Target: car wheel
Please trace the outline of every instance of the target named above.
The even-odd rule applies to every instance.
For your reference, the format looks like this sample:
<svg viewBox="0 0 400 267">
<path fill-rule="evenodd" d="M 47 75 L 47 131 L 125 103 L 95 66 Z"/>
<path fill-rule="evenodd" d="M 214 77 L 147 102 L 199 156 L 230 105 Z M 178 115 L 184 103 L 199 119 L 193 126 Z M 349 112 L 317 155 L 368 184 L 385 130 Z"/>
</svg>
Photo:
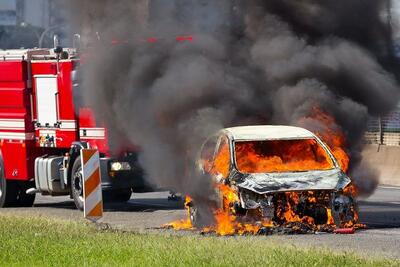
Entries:
<svg viewBox="0 0 400 267">
<path fill-rule="evenodd" d="M 327 210 L 325 206 L 320 204 L 312 204 L 314 205 L 307 206 L 304 211 L 304 216 L 312 217 L 314 219 L 314 223 L 317 225 L 323 225 L 327 224 L 328 220 L 328 214 Z"/>
<path fill-rule="evenodd" d="M 203 226 L 200 224 L 201 218 L 201 216 L 199 216 L 199 213 L 196 207 L 195 206 L 191 206 L 190 208 L 189 206 L 189 211 L 190 219 L 192 224 L 195 228 L 199 228 Z"/>
<path fill-rule="evenodd" d="M 208 226 L 212 225 L 215 221 L 213 210 L 208 206 L 206 205 L 196 206 L 193 202 L 188 206 L 190 219 L 191 220 L 192 226 L 198 229 L 201 229 Z"/>
<path fill-rule="evenodd" d="M 83 174 L 82 170 L 81 157 L 79 156 L 74 162 L 71 174 L 71 180 L 70 184 L 71 188 L 71 194 L 77 209 L 83 211 L 84 207 L 83 188 Z"/>
<path fill-rule="evenodd" d="M 351 227 L 356 223 L 357 223 L 358 218 L 357 220 L 356 216 L 358 212 L 358 208 L 357 204 L 354 199 L 350 196 L 343 195 L 339 195 L 334 198 L 332 205 L 332 216 L 334 220 L 335 225 L 340 228 L 346 228 Z"/>
</svg>

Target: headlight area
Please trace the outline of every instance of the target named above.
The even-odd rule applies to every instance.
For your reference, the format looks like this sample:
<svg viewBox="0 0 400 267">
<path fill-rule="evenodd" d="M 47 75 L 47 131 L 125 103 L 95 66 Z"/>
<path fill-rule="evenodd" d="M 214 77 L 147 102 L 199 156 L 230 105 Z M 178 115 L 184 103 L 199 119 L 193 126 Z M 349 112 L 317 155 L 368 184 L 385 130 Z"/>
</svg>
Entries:
<svg viewBox="0 0 400 267">
<path fill-rule="evenodd" d="M 132 169 L 132 168 L 129 162 L 124 162 L 112 161 L 114 162 L 110 162 L 109 169 L 112 172 L 131 171 Z"/>
</svg>

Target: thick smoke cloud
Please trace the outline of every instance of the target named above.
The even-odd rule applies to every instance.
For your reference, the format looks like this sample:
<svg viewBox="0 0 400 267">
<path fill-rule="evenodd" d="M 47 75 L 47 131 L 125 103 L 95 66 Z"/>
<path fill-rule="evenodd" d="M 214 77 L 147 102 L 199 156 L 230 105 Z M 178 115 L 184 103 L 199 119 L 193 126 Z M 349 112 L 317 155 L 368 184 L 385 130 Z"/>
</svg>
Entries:
<svg viewBox="0 0 400 267">
<path fill-rule="evenodd" d="M 321 1 L 313 0 L 291 1 L 287 0 L 207 1 L 146 1 L 76 0 L 71 2 L 73 21 L 82 31 L 84 39 L 96 39 L 85 42 L 93 47 L 92 56 L 84 65 L 83 96 L 87 104 L 91 105 L 110 128 L 112 147 L 115 151 L 128 142 L 141 145 L 142 151 L 140 160 L 152 182 L 162 187 L 170 187 L 199 199 L 211 195 L 212 187 L 208 179 L 194 174 L 195 162 L 200 146 L 206 137 L 223 127 L 251 124 L 286 124 L 301 125 L 314 131 L 324 127 L 311 117 L 316 107 L 335 118 L 336 123 L 331 130 L 344 132 L 347 140 L 347 149 L 351 157 L 350 173 L 363 192 L 371 192 L 376 184 L 376 175 L 361 163 L 362 141 L 368 115 L 382 115 L 391 110 L 399 101 L 399 90 L 396 77 L 397 63 L 393 57 L 390 30 L 381 15 L 388 1 L 380 0 Z M 193 41 L 179 42 L 174 39 L 179 35 L 193 35 Z M 156 43 L 143 41 L 150 37 L 158 38 Z M 118 40 L 120 44 L 110 45 Z"/>
</svg>

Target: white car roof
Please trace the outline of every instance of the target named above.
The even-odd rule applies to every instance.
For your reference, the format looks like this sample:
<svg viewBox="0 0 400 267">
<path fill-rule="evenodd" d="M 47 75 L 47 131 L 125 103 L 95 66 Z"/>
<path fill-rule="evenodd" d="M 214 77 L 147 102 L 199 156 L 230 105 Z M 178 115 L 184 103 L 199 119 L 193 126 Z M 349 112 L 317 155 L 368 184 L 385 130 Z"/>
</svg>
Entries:
<svg viewBox="0 0 400 267">
<path fill-rule="evenodd" d="M 226 133 L 234 140 L 252 140 L 256 141 L 261 140 L 277 140 L 298 139 L 315 138 L 315 135 L 311 132 L 303 128 L 290 126 L 270 125 L 262 125 L 258 126 L 247 126 L 228 128 L 221 130 Z"/>
</svg>

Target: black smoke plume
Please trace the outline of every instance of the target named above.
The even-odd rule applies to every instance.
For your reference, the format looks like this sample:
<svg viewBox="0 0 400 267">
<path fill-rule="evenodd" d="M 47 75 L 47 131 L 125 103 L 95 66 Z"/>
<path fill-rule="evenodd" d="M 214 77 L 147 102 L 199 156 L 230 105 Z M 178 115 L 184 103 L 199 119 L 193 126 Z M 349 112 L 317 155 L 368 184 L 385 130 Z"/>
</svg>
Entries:
<svg viewBox="0 0 400 267">
<path fill-rule="evenodd" d="M 142 149 L 140 160 L 150 180 L 159 186 L 171 188 L 199 199 L 207 199 L 213 190 L 209 180 L 194 173 L 198 149 L 207 136 L 224 127 L 252 124 L 300 124 L 313 130 L 323 127 L 311 116 L 315 107 L 332 116 L 336 122 L 332 127 L 343 132 L 347 141 L 347 151 L 351 157 L 350 174 L 365 194 L 371 192 L 376 185 L 376 178 L 367 166 L 360 165 L 363 140 L 368 115 L 386 115 L 399 101 L 399 91 L 396 74 L 399 65 L 393 56 L 391 31 L 384 15 L 388 0 L 349 0 L 345 1 L 327 0 L 259 0 L 149 1 L 73 0 L 70 5 L 75 26 L 80 29 L 89 49 L 89 60 L 84 64 L 83 97 L 110 129 L 112 146 L 115 150 L 127 141 L 140 145 Z M 176 36 L 190 36 L 194 39 L 183 42 L 177 41 Z"/>
</svg>

